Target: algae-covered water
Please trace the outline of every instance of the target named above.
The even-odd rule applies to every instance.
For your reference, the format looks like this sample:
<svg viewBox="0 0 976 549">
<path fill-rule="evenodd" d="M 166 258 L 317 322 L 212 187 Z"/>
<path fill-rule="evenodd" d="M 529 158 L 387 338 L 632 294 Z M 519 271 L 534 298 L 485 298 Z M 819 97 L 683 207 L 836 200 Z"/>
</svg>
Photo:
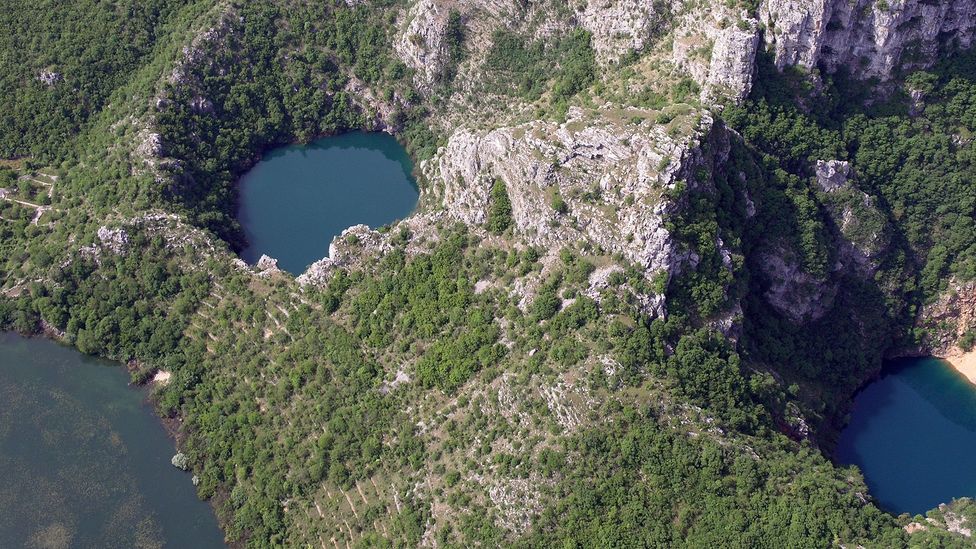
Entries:
<svg viewBox="0 0 976 549">
<path fill-rule="evenodd" d="M 0 532 L 0 547 L 88 547 L 197 548 L 224 547 L 223 538 L 209 504 L 197 499 L 190 475 L 173 467 L 169 462 L 176 449 L 147 402 L 145 390 L 128 387 L 128 375 L 119 364 L 91 358 L 49 340 L 0 333 Z"/>
</svg>

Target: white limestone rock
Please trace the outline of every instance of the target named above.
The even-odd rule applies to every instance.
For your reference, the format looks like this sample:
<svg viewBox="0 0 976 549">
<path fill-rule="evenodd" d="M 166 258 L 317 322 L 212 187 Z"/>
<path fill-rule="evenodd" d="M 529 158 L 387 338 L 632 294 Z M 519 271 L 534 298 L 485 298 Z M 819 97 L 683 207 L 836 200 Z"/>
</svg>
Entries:
<svg viewBox="0 0 976 549">
<path fill-rule="evenodd" d="M 48 70 L 45 70 L 40 72 L 37 78 L 40 82 L 49 87 L 53 87 L 59 83 L 63 81 L 63 77 L 60 73 Z"/>
<path fill-rule="evenodd" d="M 189 458 L 183 452 L 179 452 L 171 458 L 171 464 L 175 467 L 181 470 L 185 471 L 189 470 Z"/>
<path fill-rule="evenodd" d="M 587 0 L 584 8 L 578 15 L 581 26 L 592 34 L 592 44 L 597 60 L 603 63 L 616 61 L 630 52 L 643 50 L 651 43 L 653 32 L 662 19 L 662 15 L 656 11 L 656 6 L 663 5 L 641 0 Z"/>
<path fill-rule="evenodd" d="M 96 233 L 102 248 L 117 254 L 123 253 L 127 247 L 129 240 L 128 234 L 124 229 L 120 228 L 112 229 L 103 225 Z"/>
<path fill-rule="evenodd" d="M 618 253 L 641 268 L 648 278 L 663 270 L 671 274 L 695 265 L 697 258 L 680 250 L 666 226 L 666 219 L 680 206 L 668 196 L 679 179 L 686 179 L 701 159 L 700 140 L 711 138 L 712 119 L 702 112 L 699 129 L 684 137 L 672 137 L 662 125 L 631 123 L 628 115 L 610 116 L 571 108 L 564 123 L 540 121 L 486 131 L 459 128 L 435 157 L 423 163 L 422 172 L 437 190 L 448 216 L 483 231 L 490 205 L 490 191 L 496 178 L 505 184 L 511 205 L 516 239 L 544 250 L 579 249 L 582 244 L 606 255 Z M 646 296 L 648 311 L 663 312 L 663 296 Z M 557 194 L 568 206 L 565 212 L 555 210 L 552 203 Z"/>
<path fill-rule="evenodd" d="M 394 44 L 394 50 L 407 66 L 415 70 L 414 83 L 420 90 L 429 91 L 443 72 L 449 59 L 445 41 L 449 12 L 448 3 L 436 0 L 420 0 L 408 11 L 406 28 L 397 38 Z"/>
<path fill-rule="evenodd" d="M 278 266 L 278 260 L 270 256 L 263 254 L 256 264 L 256 268 L 261 276 L 268 276 L 272 274 L 280 272 L 280 268 Z"/>
<path fill-rule="evenodd" d="M 886 1 L 862 0 L 763 0 L 759 8 L 760 18 L 766 28 L 766 39 L 775 55 L 776 65 L 780 68 L 793 64 L 807 69 L 821 67 L 831 73 L 844 66 L 856 77 L 889 80 L 897 67 L 910 68 L 926 67 L 938 59 L 939 52 L 954 42 L 963 49 L 971 45 L 976 27 L 976 2 L 972 0 L 894 0 Z"/>
<path fill-rule="evenodd" d="M 759 42 L 758 22 L 744 11 L 731 10 L 720 4 L 707 4 L 683 14 L 674 31 L 672 59 L 675 64 L 688 72 L 701 88 L 701 98 L 708 103 L 729 99 L 736 103 L 745 98 L 751 90 L 755 69 L 755 58 Z"/>
<path fill-rule="evenodd" d="M 848 178 L 850 171 L 850 166 L 848 162 L 836 160 L 818 160 L 815 169 L 817 182 L 820 188 L 826 192 L 832 192 L 847 186 Z"/>
</svg>

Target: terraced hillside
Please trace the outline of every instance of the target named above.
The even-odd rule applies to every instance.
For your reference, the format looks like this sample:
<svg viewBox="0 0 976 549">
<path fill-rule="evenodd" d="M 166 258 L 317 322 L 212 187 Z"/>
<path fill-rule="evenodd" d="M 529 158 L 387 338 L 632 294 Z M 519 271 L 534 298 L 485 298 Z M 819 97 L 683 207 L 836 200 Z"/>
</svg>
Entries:
<svg viewBox="0 0 976 549">
<path fill-rule="evenodd" d="M 930 513 L 930 522 L 892 516 L 877 508 L 859 472 L 827 459 L 855 390 L 879 371 L 884 355 L 964 345 L 973 315 L 954 314 L 933 323 L 927 312 L 976 278 L 976 190 L 972 182 L 974 70 L 967 46 L 975 25 L 959 1 L 889 6 L 895 14 L 942 12 L 923 26 L 906 24 L 874 4 L 837 20 L 841 6 L 634 1 L 382 0 L 339 2 L 275 0 L 120 1 L 0 7 L 0 20 L 19 30 L 0 40 L 0 229 L 0 326 L 28 333 L 43 332 L 83 351 L 128 362 L 137 382 L 157 378 L 152 395 L 189 461 L 200 497 L 211 499 L 229 541 L 255 547 L 452 546 L 970 546 L 967 500 Z M 415 159 L 422 204 L 414 215 L 389 227 L 351 227 L 335 240 L 329 255 L 295 278 L 269 264 L 248 265 L 235 256 L 245 238 L 236 216 L 237 178 L 271 147 L 357 129 L 391 132 Z M 811 13 L 825 24 L 805 28 Z"/>
</svg>

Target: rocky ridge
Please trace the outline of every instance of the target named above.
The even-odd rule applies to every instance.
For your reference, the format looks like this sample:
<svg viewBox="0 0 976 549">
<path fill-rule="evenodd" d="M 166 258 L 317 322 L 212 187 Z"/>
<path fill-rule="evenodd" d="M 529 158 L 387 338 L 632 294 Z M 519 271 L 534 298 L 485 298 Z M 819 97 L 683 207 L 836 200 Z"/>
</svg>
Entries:
<svg viewBox="0 0 976 549">
<path fill-rule="evenodd" d="M 449 215 L 471 226 L 484 225 L 489 207 L 489 192 L 496 177 L 504 182 L 511 201 L 516 234 L 530 244 L 547 249 L 558 248 L 582 240 L 607 253 L 620 253 L 652 274 L 675 262 L 675 251 L 663 222 L 671 206 L 664 194 L 675 186 L 682 160 L 693 146 L 694 138 L 674 139 L 663 128 L 653 124 L 634 124 L 601 116 L 589 119 L 582 109 L 572 109 L 563 124 L 540 121 L 483 132 L 459 129 L 442 150 L 422 167 L 426 179 L 442 190 L 443 204 Z M 564 212 L 553 207 L 557 195 L 566 205 Z M 704 128 L 711 124 L 711 118 L 704 114 L 700 123 Z"/>
</svg>

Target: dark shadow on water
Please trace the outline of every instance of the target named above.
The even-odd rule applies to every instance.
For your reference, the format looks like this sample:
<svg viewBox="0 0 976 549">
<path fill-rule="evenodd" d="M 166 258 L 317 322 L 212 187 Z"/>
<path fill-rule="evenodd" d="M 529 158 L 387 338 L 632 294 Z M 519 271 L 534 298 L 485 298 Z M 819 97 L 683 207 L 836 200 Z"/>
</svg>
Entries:
<svg viewBox="0 0 976 549">
<path fill-rule="evenodd" d="M 883 376 L 891 375 L 902 376 L 923 399 L 937 409 L 941 415 L 950 421 L 976 434 L 976 388 L 966 378 L 940 359 L 930 357 L 897 359 L 887 363 Z"/>
<path fill-rule="evenodd" d="M 892 361 L 886 364 L 882 376 L 857 393 L 849 424 L 840 435 L 835 458 L 839 463 L 859 465 L 872 494 L 883 508 L 893 513 L 921 513 L 953 498 L 976 495 L 976 391 L 968 381 L 945 363 L 932 357 Z"/>
</svg>

